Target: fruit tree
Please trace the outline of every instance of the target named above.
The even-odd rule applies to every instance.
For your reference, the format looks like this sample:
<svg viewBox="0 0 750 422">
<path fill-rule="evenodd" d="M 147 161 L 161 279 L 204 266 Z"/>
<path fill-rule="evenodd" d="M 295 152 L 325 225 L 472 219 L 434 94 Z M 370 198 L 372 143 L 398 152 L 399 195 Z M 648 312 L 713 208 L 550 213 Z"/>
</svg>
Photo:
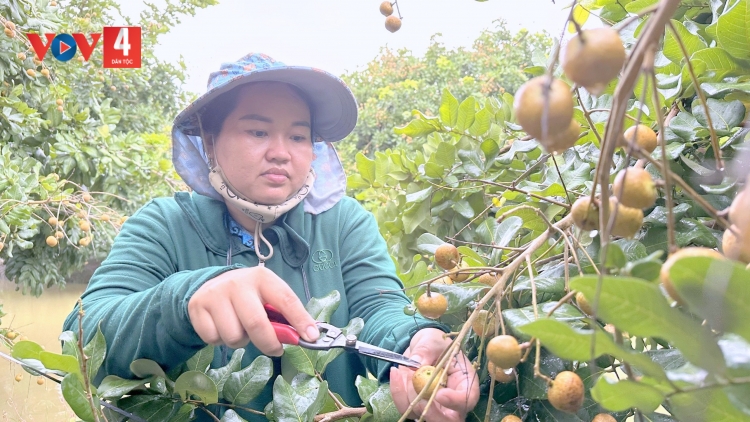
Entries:
<svg viewBox="0 0 750 422">
<path fill-rule="evenodd" d="M 153 56 L 157 39 L 179 21 L 180 17 L 216 2 L 203 0 L 186 3 L 169 1 L 160 10 L 154 6 L 145 10 L 136 24 L 141 25 L 143 65 L 140 69 L 103 69 L 101 42 L 87 62 L 79 52 L 72 61 L 59 62 L 48 52 L 44 58 L 37 58 L 27 38 L 26 33 L 101 33 L 102 26 L 130 21 L 119 15 L 119 5 L 110 0 L 58 4 L 54 2 L 4 2 L 0 2 L 0 24 L 5 29 L 0 38 L 0 191 L 0 256 L 6 265 L 5 274 L 25 292 L 40 295 L 46 287 L 65 284 L 66 278 L 90 259 L 102 258 L 107 252 L 112 239 L 128 215 L 154 196 L 169 195 L 180 184 L 169 160 L 168 120 L 189 100 L 179 84 L 184 80 L 183 67 L 167 63 Z"/>
</svg>

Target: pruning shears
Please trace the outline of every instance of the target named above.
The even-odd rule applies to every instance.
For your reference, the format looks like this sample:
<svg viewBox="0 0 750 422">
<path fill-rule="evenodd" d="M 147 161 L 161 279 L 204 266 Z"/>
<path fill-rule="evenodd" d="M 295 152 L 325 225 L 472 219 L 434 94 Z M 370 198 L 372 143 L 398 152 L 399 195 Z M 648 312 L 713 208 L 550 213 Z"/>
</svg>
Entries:
<svg viewBox="0 0 750 422">
<path fill-rule="evenodd" d="M 419 362 L 409 359 L 402 355 L 358 340 L 355 335 L 345 335 L 339 328 L 324 322 L 316 322 L 321 334 L 316 342 L 309 342 L 301 339 L 299 333 L 293 328 L 282 314 L 271 305 L 265 304 L 264 308 L 279 340 L 282 344 L 296 345 L 313 350 L 328 350 L 336 348 L 340 348 L 348 352 L 356 353 L 370 357 L 417 369 L 423 366 Z"/>
</svg>

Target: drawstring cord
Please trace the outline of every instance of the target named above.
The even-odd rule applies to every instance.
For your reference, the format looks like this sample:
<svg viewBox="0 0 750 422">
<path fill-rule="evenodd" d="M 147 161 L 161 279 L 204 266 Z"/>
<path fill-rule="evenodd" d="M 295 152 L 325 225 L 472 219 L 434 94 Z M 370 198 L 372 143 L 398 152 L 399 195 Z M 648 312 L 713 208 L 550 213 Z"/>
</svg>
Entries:
<svg viewBox="0 0 750 422">
<path fill-rule="evenodd" d="M 265 261 L 269 260 L 274 254 L 274 250 L 271 244 L 262 233 L 262 227 L 263 223 L 256 220 L 256 226 L 254 231 L 255 235 L 254 249 L 259 260 L 259 266 L 265 266 Z M 257 240 L 261 240 L 269 249 L 269 255 L 263 255 L 260 250 L 259 241 Z"/>
</svg>

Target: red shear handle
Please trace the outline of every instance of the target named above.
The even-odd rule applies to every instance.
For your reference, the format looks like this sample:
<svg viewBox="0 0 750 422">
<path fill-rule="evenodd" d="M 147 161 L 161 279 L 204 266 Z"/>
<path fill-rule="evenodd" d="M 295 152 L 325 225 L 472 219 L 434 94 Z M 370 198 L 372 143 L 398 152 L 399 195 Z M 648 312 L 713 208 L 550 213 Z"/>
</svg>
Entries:
<svg viewBox="0 0 750 422">
<path fill-rule="evenodd" d="M 271 325 L 272 325 L 275 331 L 277 337 L 280 343 L 284 344 L 297 345 L 299 344 L 300 337 L 297 331 L 291 326 L 276 322 L 271 321 Z"/>
</svg>

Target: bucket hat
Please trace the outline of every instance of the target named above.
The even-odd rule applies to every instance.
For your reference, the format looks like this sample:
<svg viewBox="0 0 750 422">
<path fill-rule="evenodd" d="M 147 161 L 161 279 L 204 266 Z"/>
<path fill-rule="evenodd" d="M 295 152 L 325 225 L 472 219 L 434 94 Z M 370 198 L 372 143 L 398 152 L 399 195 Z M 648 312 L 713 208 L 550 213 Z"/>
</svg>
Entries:
<svg viewBox="0 0 750 422">
<path fill-rule="evenodd" d="M 345 195 L 346 179 L 342 165 L 332 143 L 345 138 L 356 126 L 358 107 L 354 95 L 341 79 L 325 71 L 311 67 L 289 66 L 264 54 L 251 53 L 234 62 L 222 64 L 219 70 L 210 74 L 206 92 L 181 111 L 174 120 L 172 131 L 173 163 L 177 172 L 188 186 L 198 193 L 222 201 L 221 195 L 210 185 L 208 159 L 203 147 L 198 117 L 210 107 L 212 102 L 220 95 L 245 84 L 253 82 L 283 82 L 295 86 L 306 94 L 311 107 L 315 159 L 312 164 L 316 177 L 315 183 L 304 201 L 305 212 L 317 214 L 331 208 Z"/>
</svg>

